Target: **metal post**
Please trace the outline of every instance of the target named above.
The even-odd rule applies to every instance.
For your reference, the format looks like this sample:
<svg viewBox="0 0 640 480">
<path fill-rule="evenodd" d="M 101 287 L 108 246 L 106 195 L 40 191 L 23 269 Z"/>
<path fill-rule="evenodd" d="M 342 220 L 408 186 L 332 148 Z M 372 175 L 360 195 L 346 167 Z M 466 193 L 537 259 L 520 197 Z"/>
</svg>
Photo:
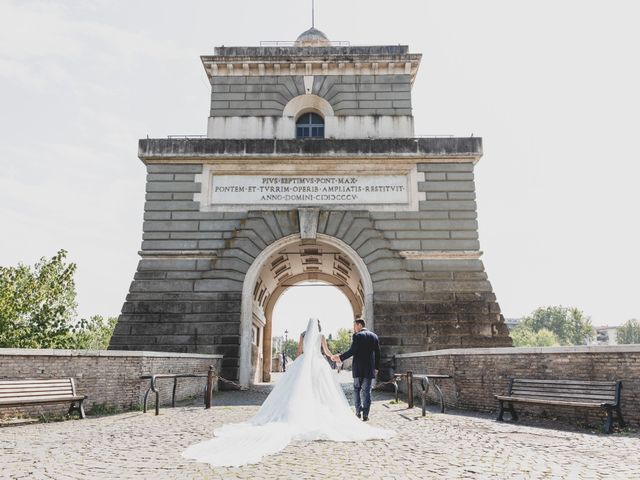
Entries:
<svg viewBox="0 0 640 480">
<path fill-rule="evenodd" d="M 213 384 L 213 366 L 209 366 L 207 374 L 207 382 L 205 400 L 205 409 L 210 409 L 212 404 Z"/>
<path fill-rule="evenodd" d="M 175 408 L 176 395 L 177 387 L 178 377 L 177 375 L 174 379 L 172 394 L 172 408 Z"/>
<path fill-rule="evenodd" d="M 409 370 L 406 375 L 407 375 L 407 386 L 408 404 L 408 408 L 412 409 L 414 406 L 413 382 L 413 373 Z"/>
</svg>

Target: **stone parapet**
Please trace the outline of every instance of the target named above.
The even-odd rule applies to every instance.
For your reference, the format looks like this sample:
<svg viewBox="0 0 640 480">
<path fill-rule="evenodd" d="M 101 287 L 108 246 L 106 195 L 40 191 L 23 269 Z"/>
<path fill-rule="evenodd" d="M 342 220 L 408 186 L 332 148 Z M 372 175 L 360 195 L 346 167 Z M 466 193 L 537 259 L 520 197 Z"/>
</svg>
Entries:
<svg viewBox="0 0 640 480">
<path fill-rule="evenodd" d="M 149 385 L 149 380 L 140 380 L 140 375 L 162 373 L 206 373 L 211 364 L 218 375 L 221 370 L 222 355 L 185 354 L 168 352 L 144 351 L 110 351 L 38 349 L 0 349 L 0 380 L 74 378 L 78 394 L 88 396 L 84 406 L 89 412 L 93 405 L 101 405 L 114 406 L 125 409 L 141 405 L 143 396 Z M 176 398 L 180 400 L 193 396 L 202 396 L 206 382 L 204 378 L 191 379 L 187 378 L 178 381 Z M 20 414 L 33 415 L 44 413 L 65 413 L 69 405 L 60 404 L 45 406 L 34 406 L 0 410 L 0 415 Z M 159 380 L 160 404 L 168 404 L 171 400 L 172 380 Z M 153 405 L 153 397 L 148 404 Z"/>
<path fill-rule="evenodd" d="M 394 359 L 396 373 L 410 371 L 416 374 L 450 374 L 454 379 L 439 382 L 448 407 L 490 412 L 498 410 L 494 395 L 507 393 L 509 380 L 513 378 L 556 379 L 574 379 L 586 381 L 605 381 L 618 380 L 622 381 L 621 405 L 624 418 L 633 426 L 640 426 L 640 345 L 619 345 L 615 346 L 593 346 L 526 348 L 482 348 L 454 349 L 397 354 Z M 601 414 L 590 409 L 575 409 L 552 406 L 538 407 L 531 405 L 519 405 L 518 412 L 561 418 L 590 425 L 601 425 Z"/>
<path fill-rule="evenodd" d="M 223 46 L 215 47 L 215 53 L 216 57 L 202 56 L 203 61 L 210 58 L 223 57 L 278 57 L 296 55 L 305 58 L 316 56 L 336 55 L 340 56 L 365 55 L 407 55 L 410 48 L 406 45 L 372 46 L 356 46 L 346 45 L 344 46 L 300 47 L 292 46 Z"/>
</svg>

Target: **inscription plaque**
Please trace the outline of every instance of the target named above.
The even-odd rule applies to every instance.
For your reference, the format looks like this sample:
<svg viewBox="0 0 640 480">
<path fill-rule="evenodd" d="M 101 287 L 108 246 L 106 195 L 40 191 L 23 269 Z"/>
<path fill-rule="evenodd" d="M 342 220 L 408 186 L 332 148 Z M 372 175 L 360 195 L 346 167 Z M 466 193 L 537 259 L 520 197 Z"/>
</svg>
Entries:
<svg viewBox="0 0 640 480">
<path fill-rule="evenodd" d="M 403 204 L 409 202 L 408 179 L 406 175 L 347 175 L 325 176 L 279 175 L 273 176 L 251 175 L 213 175 L 210 191 L 210 204 L 215 205 L 264 205 L 301 204 L 317 205 L 330 204 L 352 205 L 387 204 Z"/>
</svg>

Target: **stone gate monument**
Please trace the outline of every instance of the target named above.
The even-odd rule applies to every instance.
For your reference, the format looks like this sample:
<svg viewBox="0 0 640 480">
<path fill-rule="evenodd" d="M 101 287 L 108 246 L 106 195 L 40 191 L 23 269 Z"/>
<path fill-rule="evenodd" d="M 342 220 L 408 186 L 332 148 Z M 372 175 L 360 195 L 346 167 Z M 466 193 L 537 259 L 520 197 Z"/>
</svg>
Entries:
<svg viewBox="0 0 640 480">
<path fill-rule="evenodd" d="M 332 44 L 321 31 L 311 28 L 291 46 L 221 47 L 201 58 L 212 87 L 210 114 L 206 138 L 142 139 L 139 143 L 139 156 L 148 170 L 141 259 L 111 342 L 111 348 L 224 354 L 222 375 L 245 384 L 269 379 L 271 356 L 271 317 L 276 300 L 290 286 L 305 280 L 319 280 L 335 285 L 348 297 L 356 316 L 363 316 L 380 337 L 383 356 L 383 376 L 388 374 L 393 354 L 459 347 L 511 346 L 511 341 L 480 257 L 473 168 L 483 154 L 481 138 L 417 138 L 414 134 L 411 93 L 422 55 L 409 53 L 408 46 L 353 46 Z"/>
</svg>

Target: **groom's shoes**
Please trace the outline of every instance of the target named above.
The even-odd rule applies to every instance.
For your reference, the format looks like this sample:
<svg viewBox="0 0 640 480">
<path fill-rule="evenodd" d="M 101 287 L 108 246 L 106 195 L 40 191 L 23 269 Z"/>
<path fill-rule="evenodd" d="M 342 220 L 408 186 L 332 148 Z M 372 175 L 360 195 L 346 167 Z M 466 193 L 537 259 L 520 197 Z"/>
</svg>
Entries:
<svg viewBox="0 0 640 480">
<path fill-rule="evenodd" d="M 361 418 L 361 413 L 360 411 L 356 411 L 356 416 L 359 418 Z"/>
<path fill-rule="evenodd" d="M 368 417 L 367 415 L 363 415 L 362 419 L 365 423 L 366 422 L 368 421 Z"/>
</svg>

